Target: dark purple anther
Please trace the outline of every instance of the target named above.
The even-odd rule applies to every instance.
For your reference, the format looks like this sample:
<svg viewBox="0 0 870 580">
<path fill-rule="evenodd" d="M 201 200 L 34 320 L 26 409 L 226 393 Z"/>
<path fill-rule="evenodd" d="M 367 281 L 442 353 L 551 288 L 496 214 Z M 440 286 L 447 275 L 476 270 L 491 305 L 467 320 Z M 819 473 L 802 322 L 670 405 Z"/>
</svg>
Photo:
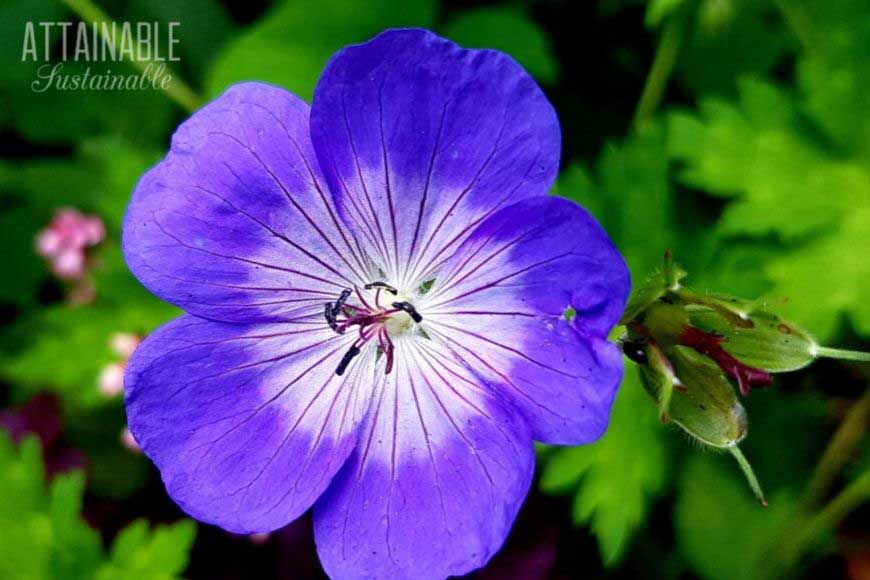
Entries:
<svg viewBox="0 0 870 580">
<path fill-rule="evenodd" d="M 339 364 L 336 370 L 336 375 L 342 376 L 352 359 L 360 353 L 360 348 L 355 344 L 350 347 L 350 348 L 344 355 Z"/>
<path fill-rule="evenodd" d="M 368 290 L 375 289 L 382 289 L 396 296 L 398 293 L 397 289 L 381 281 L 365 284 L 364 288 Z"/>
<path fill-rule="evenodd" d="M 404 311 L 410 315 L 414 322 L 419 323 L 423 320 L 421 315 L 417 311 L 410 303 L 406 302 L 393 302 L 392 304 L 393 308 L 396 308 Z"/>
</svg>

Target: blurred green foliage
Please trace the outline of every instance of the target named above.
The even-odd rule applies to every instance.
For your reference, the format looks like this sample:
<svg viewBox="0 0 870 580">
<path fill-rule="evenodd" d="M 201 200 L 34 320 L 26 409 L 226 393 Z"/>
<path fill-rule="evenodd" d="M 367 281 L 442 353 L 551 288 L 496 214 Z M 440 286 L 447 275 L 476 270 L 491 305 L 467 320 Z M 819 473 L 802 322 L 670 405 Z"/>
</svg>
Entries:
<svg viewBox="0 0 870 580">
<path fill-rule="evenodd" d="M 114 542 L 109 555 L 104 552 L 98 531 L 90 527 L 80 514 L 85 481 L 83 472 L 73 472 L 60 475 L 46 488 L 39 444 L 36 439 L 25 439 L 17 450 L 5 432 L 0 431 L 0 493 L 6 499 L 0 506 L 0 576 L 7 578 L 89 580 L 136 580 L 144 578 L 166 580 L 178 577 L 187 566 L 188 552 L 193 543 L 196 532 L 196 525 L 188 519 L 169 526 L 158 526 L 152 529 L 143 521 L 135 522 L 120 532 Z"/>
<path fill-rule="evenodd" d="M 631 428 L 610 428 L 601 440 L 593 445 L 569 448 L 555 452 L 541 473 L 540 486 L 545 492 L 558 493 L 577 488 L 572 511 L 574 520 L 580 524 L 589 524 L 597 537 L 605 564 L 614 564 L 628 547 L 634 530 L 643 524 L 650 507 L 650 501 L 664 490 L 668 460 L 668 449 L 664 440 L 666 434 L 659 425 L 657 413 L 650 413 L 647 399 L 638 379 L 636 369 L 630 368 L 627 373 L 612 412 L 611 426 L 630 425 Z"/>
<path fill-rule="evenodd" d="M 210 69 L 207 85 L 207 93 L 212 96 L 219 94 L 230 84 L 250 80 L 270 82 L 287 88 L 306 100 L 310 99 L 319 76 L 330 56 L 340 47 L 364 41 L 386 28 L 410 26 L 432 27 L 435 5 L 433 1 L 406 2 L 402 0 L 376 0 L 364 3 L 351 0 L 300 0 L 279 3 L 260 21 L 230 43 Z"/>
<path fill-rule="evenodd" d="M 663 250 L 670 248 L 689 272 L 694 288 L 760 298 L 825 342 L 870 340 L 870 91 L 870 13 L 864 0 L 612 0 L 597 4 L 593 27 L 632 22 L 646 55 L 617 35 L 591 57 L 623 64 L 615 75 L 631 76 L 639 94 L 658 39 L 675 30 L 677 58 L 663 81 L 669 90 L 652 117 L 629 127 L 630 111 L 592 132 L 571 122 L 572 110 L 596 105 L 585 96 L 610 80 L 572 69 L 571 46 L 557 46 L 551 33 L 558 23 L 540 17 L 563 8 L 550 0 L 499 2 L 469 7 L 432 0 L 275 0 L 251 9 L 249 24 L 215 0 L 108 0 L 98 3 L 113 19 L 182 21 L 178 73 L 206 99 L 243 80 L 271 81 L 309 100 L 323 66 L 338 48 L 365 40 L 387 27 L 426 26 L 467 46 L 496 48 L 511 54 L 538 79 L 560 108 L 568 145 L 602 133 L 608 140 L 578 148 L 598 151 L 594 156 L 566 158 L 555 192 L 583 203 L 601 222 L 625 256 L 636 283 L 658 267 Z M 0 4 L 0 52 L 8 59 L 0 69 L 0 128 L 12 141 L 0 163 L 0 237 L 6 264 L 0 272 L 0 302 L 12 313 L 0 332 L 0 377 L 8 383 L 11 401 L 22 401 L 45 389 L 57 393 L 63 402 L 70 439 L 90 457 L 89 494 L 122 500 L 142 487 L 149 474 L 146 460 L 121 450 L 116 437 L 125 420 L 120 400 L 104 397 L 96 386 L 101 369 L 117 359 L 108 345 L 114 332 L 145 334 L 178 313 L 142 289 L 125 268 L 120 253 L 120 225 L 131 190 L 142 173 L 164 153 L 173 127 L 187 114 L 161 92 L 30 91 L 35 64 L 19 60 L 23 22 L 74 18 L 60 0 L 7 0 Z M 595 534 L 604 564 L 619 568 L 638 548 L 635 536 L 660 534 L 648 524 L 656 505 L 671 506 L 680 565 L 703 578 L 754 578 L 765 549 L 795 511 L 794 501 L 834 423 L 815 377 L 757 394 L 746 401 L 752 423 L 745 448 L 771 498 L 771 509 L 759 511 L 728 457 L 698 455 L 674 430 L 663 426 L 629 366 L 606 436 L 595 445 L 542 452 L 540 488 L 572 497 L 572 520 Z M 0 493 L 9 499 L 0 510 L 0 576 L 84 578 L 168 578 L 182 573 L 195 530 L 190 522 L 150 531 L 142 521 L 123 530 L 107 555 L 98 536 L 79 516 L 85 480 L 81 474 L 62 475 L 45 488 L 37 444 L 28 440 L 17 451 L 0 432 Z M 34 236 L 63 205 L 98 214 L 107 225 L 107 238 L 94 254 L 95 301 L 75 308 L 59 298 L 65 292 L 34 252 Z M 870 458 L 865 451 L 861 464 L 846 473 L 856 478 Z"/>
<path fill-rule="evenodd" d="M 711 580 L 729 580 L 737 578 L 758 578 L 764 568 L 764 560 L 771 556 L 768 551 L 772 542 L 785 530 L 796 509 L 794 499 L 785 491 L 769 498 L 769 508 L 762 510 L 752 496 L 746 492 L 745 483 L 736 471 L 709 456 L 696 454 L 688 460 L 680 480 L 674 520 L 679 548 L 695 571 L 704 578 Z"/>
<path fill-rule="evenodd" d="M 465 11 L 449 21 L 441 32 L 446 36 L 463 46 L 501 50 L 510 54 L 542 83 L 550 84 L 557 81 L 559 75 L 558 64 L 545 32 L 532 20 L 518 10 L 508 7 L 484 8 Z"/>
</svg>

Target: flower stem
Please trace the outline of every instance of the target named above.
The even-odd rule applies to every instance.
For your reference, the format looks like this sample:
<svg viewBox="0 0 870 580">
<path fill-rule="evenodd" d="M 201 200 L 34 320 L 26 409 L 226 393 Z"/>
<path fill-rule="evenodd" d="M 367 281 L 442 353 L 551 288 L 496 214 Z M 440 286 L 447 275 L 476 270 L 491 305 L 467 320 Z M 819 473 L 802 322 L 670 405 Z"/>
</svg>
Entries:
<svg viewBox="0 0 870 580">
<path fill-rule="evenodd" d="M 815 44 L 812 39 L 814 35 L 812 18 L 807 14 L 803 6 L 793 0 L 773 0 L 774 4 L 782 15 L 786 23 L 803 48 L 805 52 L 811 52 Z"/>
<path fill-rule="evenodd" d="M 669 18 L 665 24 L 657 46 L 656 53 L 635 112 L 633 123 L 636 129 L 649 121 L 658 107 L 664 95 L 670 77 L 676 64 L 687 29 L 689 18 L 689 12 L 684 8 L 678 10 Z"/>
<path fill-rule="evenodd" d="M 867 428 L 870 405 L 870 391 L 867 391 L 850 409 L 826 448 L 797 507 L 796 514 L 771 546 L 771 557 L 762 578 L 778 578 L 784 576 L 795 564 L 804 550 L 821 535 L 834 528 L 849 511 L 865 500 L 870 492 L 870 471 L 866 471 L 848 486 L 824 507 L 813 514 L 814 509 L 825 498 L 832 483 L 851 457 L 856 447 L 863 441 Z"/>
<path fill-rule="evenodd" d="M 759 502 L 763 507 L 767 507 L 768 505 L 762 489 L 752 468 L 748 461 L 737 446 L 729 447 L 729 451 L 735 459 L 743 472 L 752 490 Z"/>
<path fill-rule="evenodd" d="M 165 73 L 168 78 L 166 84 L 159 84 L 169 98 L 187 111 L 192 112 L 199 107 L 202 101 L 201 97 L 174 72 L 169 69 L 164 63 L 159 63 L 164 66 Z M 105 36 L 101 23 L 112 23 L 111 19 L 91 0 L 62 0 L 83 22 L 98 25 L 99 33 L 107 40 L 115 44 L 116 50 L 120 51 L 120 39 Z M 129 63 L 142 72 L 148 72 L 148 65 L 155 65 L 150 60 L 129 59 Z"/>
<path fill-rule="evenodd" d="M 843 360 L 863 362 L 870 362 L 870 353 L 865 352 L 839 349 L 818 346 L 816 352 L 818 357 L 822 357 Z"/>
<path fill-rule="evenodd" d="M 805 544 L 832 529 L 849 513 L 855 508 L 870 499 L 870 470 L 866 470 L 848 485 L 825 506 L 805 522 L 804 529 L 798 541 Z"/>
<path fill-rule="evenodd" d="M 813 514 L 800 519 L 798 525 L 786 528 L 787 533 L 780 536 L 779 541 L 775 546 L 776 550 L 768 561 L 768 568 L 764 577 L 777 578 L 786 576 L 794 567 L 803 552 L 812 547 L 822 538 L 834 530 L 841 520 L 853 510 L 870 499 L 870 470 L 866 470 L 847 486 L 826 505 Z"/>
<path fill-rule="evenodd" d="M 835 478 L 852 456 L 855 449 L 863 440 L 867 431 L 870 414 L 870 390 L 868 390 L 850 409 L 825 449 L 813 473 L 801 500 L 801 508 L 806 511 L 811 509 L 823 500 Z"/>
</svg>

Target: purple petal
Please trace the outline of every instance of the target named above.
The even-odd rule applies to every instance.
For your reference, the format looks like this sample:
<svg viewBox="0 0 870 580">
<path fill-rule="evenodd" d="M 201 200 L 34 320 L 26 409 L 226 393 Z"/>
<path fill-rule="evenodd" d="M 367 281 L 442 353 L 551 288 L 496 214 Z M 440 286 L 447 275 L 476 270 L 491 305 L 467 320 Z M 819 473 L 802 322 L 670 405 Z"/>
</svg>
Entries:
<svg viewBox="0 0 870 580">
<path fill-rule="evenodd" d="M 431 335 L 445 342 L 487 382 L 501 386 L 528 419 L 535 439 L 553 443 L 575 444 L 592 441 L 605 431 L 613 398 L 623 372 L 619 349 L 605 338 L 617 322 L 629 293 L 630 283 L 626 266 L 604 231 L 584 209 L 569 201 L 553 197 L 527 199 L 497 213 L 477 228 L 438 274 L 435 284 L 419 306 Z M 569 306 L 577 312 L 571 321 L 564 315 Z"/>
<path fill-rule="evenodd" d="M 530 437 L 523 419 L 482 386 L 446 349 L 431 341 L 401 341 L 397 341 L 397 368 L 375 395 L 358 448 L 315 507 L 315 534 L 321 561 L 332 578 L 440 578 L 463 574 L 481 566 L 501 547 L 531 482 L 534 460 Z"/>
<path fill-rule="evenodd" d="M 124 222 L 123 238 L 125 257 L 132 271 L 151 292 L 191 313 L 218 320 L 247 322 L 284 319 L 296 308 L 333 299 L 344 287 L 371 279 L 353 239 L 342 230 L 310 143 L 307 105 L 290 93 L 265 84 L 247 83 L 236 85 L 195 114 L 176 131 L 168 156 L 141 179 L 135 191 Z"/>
<path fill-rule="evenodd" d="M 243 325 L 214 322 L 185 315 L 154 332 L 136 350 L 128 366 L 125 385 L 128 420 L 132 432 L 146 454 L 155 462 L 173 499 L 193 517 L 238 533 L 266 532 L 281 527 L 303 513 L 324 490 L 356 444 L 360 421 L 368 406 L 375 381 L 372 356 L 360 358 L 344 377 L 335 376 L 335 364 L 354 337 L 334 334 L 319 321 L 314 326 L 302 319 L 289 323 Z"/>
<path fill-rule="evenodd" d="M 546 194 L 556 174 L 560 155 L 560 130 L 554 110 L 532 78 L 510 57 L 492 50 L 466 50 L 425 30 L 388 30 L 366 44 L 344 48 L 331 59 L 315 91 L 311 119 L 313 143 L 343 217 L 354 229 L 389 278 L 406 289 L 425 281 L 437 263 L 444 261 L 474 226 L 496 210 L 526 197 Z"/>
</svg>

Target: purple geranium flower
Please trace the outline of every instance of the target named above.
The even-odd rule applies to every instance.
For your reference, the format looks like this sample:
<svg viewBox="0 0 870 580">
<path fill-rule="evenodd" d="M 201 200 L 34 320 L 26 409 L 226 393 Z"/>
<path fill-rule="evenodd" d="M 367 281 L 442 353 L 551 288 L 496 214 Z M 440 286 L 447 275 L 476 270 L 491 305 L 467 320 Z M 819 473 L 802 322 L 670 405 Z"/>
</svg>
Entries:
<svg viewBox="0 0 870 580">
<path fill-rule="evenodd" d="M 311 107 L 285 90 L 254 82 L 234 86 L 179 127 L 166 158 L 142 178 L 135 191 L 124 223 L 124 251 L 131 270 L 154 293 L 188 312 L 155 332 L 135 352 L 126 375 L 128 418 L 135 437 L 160 470 L 170 495 L 191 516 L 241 534 L 279 529 L 312 507 L 319 555 L 327 572 L 334 577 L 440 577 L 462 574 L 483 565 L 502 544 L 533 479 L 533 440 L 564 444 L 590 443 L 603 433 L 622 370 L 620 352 L 605 338 L 621 314 L 630 285 L 625 264 L 600 226 L 579 205 L 547 194 L 560 162 L 560 129 L 553 109 L 535 83 L 513 59 L 496 51 L 467 50 L 423 30 L 394 30 L 335 54 L 318 83 Z"/>
</svg>

